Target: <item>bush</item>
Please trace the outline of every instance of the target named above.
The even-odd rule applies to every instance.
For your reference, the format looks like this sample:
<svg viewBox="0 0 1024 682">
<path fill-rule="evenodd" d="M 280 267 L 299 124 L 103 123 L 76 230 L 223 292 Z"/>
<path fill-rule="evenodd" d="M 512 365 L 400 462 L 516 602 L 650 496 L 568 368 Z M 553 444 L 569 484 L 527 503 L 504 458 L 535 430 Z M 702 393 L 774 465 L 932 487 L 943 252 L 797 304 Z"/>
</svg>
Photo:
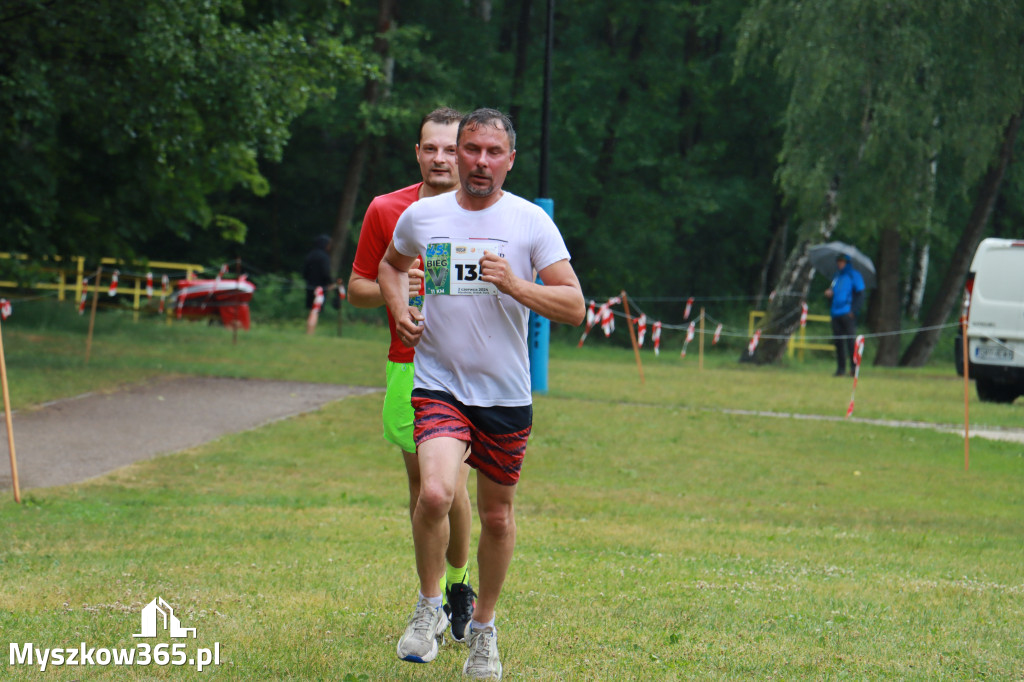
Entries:
<svg viewBox="0 0 1024 682">
<path fill-rule="evenodd" d="M 250 316 L 254 322 L 271 322 L 299 320 L 306 318 L 305 299 L 305 282 L 296 275 L 285 277 L 269 274 L 258 278 L 250 277 L 256 288 L 250 303 Z"/>
</svg>

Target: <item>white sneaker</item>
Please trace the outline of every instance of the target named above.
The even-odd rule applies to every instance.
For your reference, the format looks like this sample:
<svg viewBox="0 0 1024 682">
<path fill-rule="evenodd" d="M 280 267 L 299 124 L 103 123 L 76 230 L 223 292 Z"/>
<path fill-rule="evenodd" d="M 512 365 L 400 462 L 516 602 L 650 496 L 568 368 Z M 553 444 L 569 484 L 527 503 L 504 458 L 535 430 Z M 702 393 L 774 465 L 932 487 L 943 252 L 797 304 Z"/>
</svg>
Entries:
<svg viewBox="0 0 1024 682">
<path fill-rule="evenodd" d="M 473 679 L 482 680 L 500 680 L 502 675 L 502 669 L 497 646 L 497 635 L 494 627 L 490 626 L 482 630 L 478 630 L 470 627 L 468 636 L 469 656 L 463 668 L 463 674 Z"/>
<path fill-rule="evenodd" d="M 398 657 L 402 660 L 421 663 L 427 663 L 433 660 L 438 653 L 439 641 L 443 640 L 444 632 L 448 625 L 448 619 L 442 607 L 433 607 L 424 599 L 420 599 L 406 629 L 397 646 Z"/>
</svg>

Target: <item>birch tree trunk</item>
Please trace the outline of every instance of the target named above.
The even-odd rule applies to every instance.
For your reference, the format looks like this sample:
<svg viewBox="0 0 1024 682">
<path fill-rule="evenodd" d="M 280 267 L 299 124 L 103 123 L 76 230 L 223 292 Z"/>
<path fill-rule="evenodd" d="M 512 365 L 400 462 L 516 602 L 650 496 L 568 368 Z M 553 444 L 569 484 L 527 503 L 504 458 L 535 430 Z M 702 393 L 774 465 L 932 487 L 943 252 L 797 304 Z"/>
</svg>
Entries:
<svg viewBox="0 0 1024 682">
<path fill-rule="evenodd" d="M 836 206 L 837 187 L 832 187 L 826 195 L 826 202 L 829 208 L 828 218 L 820 223 L 819 228 L 808 235 L 805 230 L 791 251 L 775 289 L 776 295 L 770 301 L 761 327 L 762 337 L 752 356 L 745 347 L 738 361 L 759 364 L 770 364 L 780 361 L 786 352 L 789 336 L 795 332 L 799 325 L 802 302 L 807 298 L 814 269 L 811 265 L 808 251 L 810 246 L 829 240 L 836 229 L 839 219 L 839 212 Z"/>
<path fill-rule="evenodd" d="M 785 265 L 786 250 L 789 222 L 788 218 L 784 218 L 779 223 L 778 227 L 774 230 L 772 239 L 760 273 L 760 285 L 755 304 L 759 310 L 763 304 L 764 299 L 769 293 L 769 284 L 778 281 Z"/>
<path fill-rule="evenodd" d="M 923 244 L 915 244 L 908 257 L 910 267 L 906 293 L 905 311 L 908 318 L 915 321 L 919 319 L 923 302 L 924 292 L 927 282 L 927 277 L 930 258 L 930 244 L 928 240 L 930 235 L 925 234 Z"/>
<path fill-rule="evenodd" d="M 937 161 L 934 157 L 930 164 L 928 183 L 928 201 L 925 220 L 924 229 L 920 239 L 914 239 L 911 251 L 908 255 L 909 262 L 906 292 L 904 307 L 907 317 L 912 320 L 917 321 L 920 315 L 927 280 L 930 251 L 931 223 L 937 184 Z"/>
<path fill-rule="evenodd" d="M 922 320 L 922 330 L 918 332 L 900 360 L 900 366 L 923 366 L 928 360 L 940 336 L 941 326 L 947 321 L 960 296 L 964 280 L 972 258 L 990 217 L 1008 167 L 1012 159 L 1012 150 L 1020 128 L 1022 111 L 1012 116 L 1007 124 L 998 156 L 990 167 L 980 186 L 978 195 L 967 224 L 954 251 L 950 264 L 935 299 Z"/>
</svg>

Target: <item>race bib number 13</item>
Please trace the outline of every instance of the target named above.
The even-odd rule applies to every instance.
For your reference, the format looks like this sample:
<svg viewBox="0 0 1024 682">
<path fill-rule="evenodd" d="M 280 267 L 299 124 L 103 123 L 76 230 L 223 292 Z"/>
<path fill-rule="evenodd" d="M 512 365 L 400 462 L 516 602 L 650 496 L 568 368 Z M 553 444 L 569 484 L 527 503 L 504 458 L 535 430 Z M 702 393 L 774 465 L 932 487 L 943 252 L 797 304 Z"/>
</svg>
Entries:
<svg viewBox="0 0 1024 682">
<path fill-rule="evenodd" d="M 424 263 L 425 280 L 425 291 L 427 295 L 495 295 L 499 293 L 494 285 L 481 280 L 479 261 L 486 249 L 503 256 L 504 243 L 497 240 L 471 240 L 464 242 L 436 242 L 427 245 Z"/>
</svg>

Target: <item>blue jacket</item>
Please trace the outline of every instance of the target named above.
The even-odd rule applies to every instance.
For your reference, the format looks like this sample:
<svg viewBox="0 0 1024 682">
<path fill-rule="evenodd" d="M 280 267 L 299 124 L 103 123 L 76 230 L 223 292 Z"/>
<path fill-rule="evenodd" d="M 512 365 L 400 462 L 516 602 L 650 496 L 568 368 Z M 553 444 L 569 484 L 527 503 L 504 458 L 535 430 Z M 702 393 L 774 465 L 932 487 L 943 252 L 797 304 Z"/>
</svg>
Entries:
<svg viewBox="0 0 1024 682">
<path fill-rule="evenodd" d="M 845 315 L 851 312 L 858 313 L 861 305 L 862 297 L 865 286 L 862 276 L 848 263 L 838 270 L 832 283 L 833 294 L 831 304 L 831 316 L 836 317 Z"/>
</svg>

